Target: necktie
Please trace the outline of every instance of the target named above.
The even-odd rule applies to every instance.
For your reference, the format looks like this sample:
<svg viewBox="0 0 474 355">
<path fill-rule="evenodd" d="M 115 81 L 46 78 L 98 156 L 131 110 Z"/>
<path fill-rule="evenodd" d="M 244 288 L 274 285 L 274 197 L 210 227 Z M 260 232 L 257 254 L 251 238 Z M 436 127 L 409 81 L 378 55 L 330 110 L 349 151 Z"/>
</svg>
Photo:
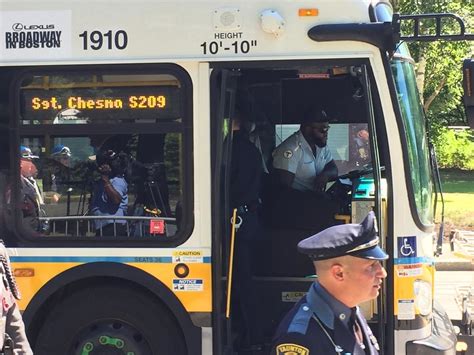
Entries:
<svg viewBox="0 0 474 355">
<path fill-rule="evenodd" d="M 351 326 L 356 340 L 359 346 L 363 349 L 365 349 L 365 347 L 363 333 L 358 323 L 355 309 L 353 309 L 351 313 L 351 317 L 350 326 Z"/>
</svg>

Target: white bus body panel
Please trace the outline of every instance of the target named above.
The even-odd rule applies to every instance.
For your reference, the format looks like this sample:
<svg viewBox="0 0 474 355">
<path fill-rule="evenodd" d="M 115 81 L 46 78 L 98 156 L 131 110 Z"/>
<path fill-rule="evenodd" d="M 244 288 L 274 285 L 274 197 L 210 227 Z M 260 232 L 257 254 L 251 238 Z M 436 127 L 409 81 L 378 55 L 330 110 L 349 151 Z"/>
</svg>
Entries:
<svg viewBox="0 0 474 355">
<path fill-rule="evenodd" d="M 242 58 L 266 58 L 275 56 L 292 58 L 305 56 L 318 52 L 338 52 L 340 48 L 347 48 L 344 43 L 316 43 L 307 36 L 308 29 L 318 24 L 369 22 L 368 1 L 338 0 L 324 0 L 311 3 L 304 1 L 285 2 L 284 5 L 268 1 L 213 1 L 139 1 L 135 2 L 121 1 L 91 2 L 66 0 L 42 2 L 34 1 L 0 1 L 0 62 L 11 65 L 73 63 L 91 63 L 133 61 L 151 61 L 156 62 L 204 59 L 212 61 Z M 115 37 L 117 31 L 125 31 L 127 35 L 127 47 L 119 49 L 105 41 L 99 49 L 90 48 L 90 39 L 85 43 L 86 39 L 94 30 L 103 34 L 112 31 L 111 36 Z M 284 31 L 278 36 L 263 31 L 259 15 L 267 9 L 275 10 L 285 20 Z M 298 17 L 298 9 L 311 6 L 319 11 L 318 16 Z M 224 18 L 232 18 L 233 13 L 238 25 L 221 26 Z M 47 39 L 60 41 L 48 49 Z M 119 47 L 123 44 L 119 34 Z M 225 30 L 238 27 L 238 30 Z M 22 38 L 28 42 L 20 43 Z"/>
</svg>

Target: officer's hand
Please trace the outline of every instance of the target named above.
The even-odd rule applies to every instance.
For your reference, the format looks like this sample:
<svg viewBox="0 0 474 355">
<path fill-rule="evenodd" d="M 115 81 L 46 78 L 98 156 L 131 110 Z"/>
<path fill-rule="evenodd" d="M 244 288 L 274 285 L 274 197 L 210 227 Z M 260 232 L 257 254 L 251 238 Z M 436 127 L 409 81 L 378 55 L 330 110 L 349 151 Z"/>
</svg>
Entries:
<svg viewBox="0 0 474 355">
<path fill-rule="evenodd" d="M 324 192 L 326 189 L 326 185 L 328 181 L 328 176 L 324 173 L 322 173 L 316 177 L 314 181 L 314 183 L 315 191 L 319 191 Z"/>
</svg>

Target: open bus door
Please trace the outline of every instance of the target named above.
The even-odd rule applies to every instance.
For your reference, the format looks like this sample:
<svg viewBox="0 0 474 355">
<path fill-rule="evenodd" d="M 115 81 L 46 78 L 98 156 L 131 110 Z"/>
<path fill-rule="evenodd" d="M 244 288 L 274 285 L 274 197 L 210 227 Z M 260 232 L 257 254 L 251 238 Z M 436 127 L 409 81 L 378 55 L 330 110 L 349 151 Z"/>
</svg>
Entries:
<svg viewBox="0 0 474 355">
<path fill-rule="evenodd" d="M 360 68 L 358 75 L 365 93 L 365 103 L 368 114 L 368 124 L 371 140 L 371 147 L 374 188 L 374 209 L 377 219 L 381 247 L 389 253 L 388 247 L 387 222 L 387 198 L 383 199 L 382 188 L 382 171 L 386 169 L 381 165 L 381 161 L 379 151 L 375 109 L 373 98 L 373 93 L 371 85 L 367 66 L 363 65 Z M 387 342 L 392 346 L 393 338 L 393 330 L 387 321 L 387 307 L 392 305 L 390 305 L 392 298 L 387 296 L 387 290 L 393 282 L 393 274 L 389 273 L 387 276 L 388 280 L 382 284 L 384 286 L 376 300 L 371 301 L 367 303 L 376 305 L 377 312 L 372 315 L 373 321 L 376 325 L 378 337 L 378 341 L 382 349 L 385 349 Z M 392 268 L 393 260 L 388 259 L 386 269 Z"/>
<path fill-rule="evenodd" d="M 229 206 L 230 160 L 232 145 L 232 136 L 231 121 L 234 111 L 238 73 L 225 69 L 214 71 L 211 80 L 212 84 L 211 95 L 213 141 L 216 147 L 213 151 L 212 164 L 214 193 L 213 198 L 213 213 L 215 230 L 213 234 L 213 256 L 215 269 L 213 275 L 214 292 L 213 297 L 213 309 L 215 310 L 213 318 L 213 326 L 214 334 L 213 351 L 217 354 L 233 354 L 232 333 L 232 312 L 230 308 L 231 290 L 231 276 L 229 279 L 229 263 L 233 256 L 230 250 L 229 222 L 231 217 L 230 209 L 221 206 Z"/>
<path fill-rule="evenodd" d="M 232 142 L 231 120 L 235 107 L 243 101 L 252 107 L 247 114 L 256 125 L 261 139 L 262 157 L 270 156 L 276 145 L 299 128 L 303 104 L 314 104 L 314 99 L 327 105 L 331 112 L 337 112 L 331 123 L 330 144 L 341 167 L 339 177 L 361 187 L 351 202 L 351 187 L 341 187 L 339 183 L 328 190 L 343 189 L 334 193 L 339 197 L 343 194 L 344 216 L 332 216 L 331 221 L 315 221 L 306 225 L 291 219 L 296 215 L 289 210 L 280 211 L 285 221 L 274 219 L 272 199 L 265 190 L 271 186 L 271 162 L 267 164 L 270 173 L 266 172 L 262 189 L 262 217 L 264 245 L 256 245 L 255 272 L 253 279 L 255 297 L 260 303 L 254 324 L 263 332 L 264 349 L 268 349 L 272 337 L 281 319 L 300 298 L 304 296 L 315 279 L 314 268 L 309 259 L 297 252 L 296 245 L 299 241 L 324 229 L 326 224 L 357 223 L 372 209 L 377 213 L 382 239 L 386 237 L 387 204 L 386 191 L 382 193 L 385 177 L 381 175 L 385 164 L 381 162 L 377 138 L 384 129 L 381 109 L 376 91 L 376 85 L 369 85 L 374 79 L 366 60 L 347 60 L 331 63 L 319 61 L 244 64 L 240 63 L 226 63 L 214 66 L 211 78 L 211 96 L 213 144 L 213 205 L 214 229 L 213 238 L 214 292 L 213 299 L 214 319 L 213 323 L 214 351 L 220 354 L 238 353 L 234 346 L 236 324 L 232 322 L 235 310 L 228 308 L 228 296 L 232 297 L 228 281 L 232 228 L 229 223 L 231 217 L 229 189 Z M 393 341 L 392 329 L 389 325 L 386 297 L 382 296 L 378 302 L 370 302 L 364 308 L 374 333 L 378 335 L 381 346 L 386 341 Z M 370 155 L 363 165 L 351 152 L 356 151 L 355 135 L 362 129 L 369 132 Z M 343 74 L 323 74 L 333 65 L 341 70 L 339 65 L 345 65 Z M 234 260 L 234 262 L 248 262 L 248 260 Z M 271 140 L 270 148 L 264 146 Z"/>
</svg>

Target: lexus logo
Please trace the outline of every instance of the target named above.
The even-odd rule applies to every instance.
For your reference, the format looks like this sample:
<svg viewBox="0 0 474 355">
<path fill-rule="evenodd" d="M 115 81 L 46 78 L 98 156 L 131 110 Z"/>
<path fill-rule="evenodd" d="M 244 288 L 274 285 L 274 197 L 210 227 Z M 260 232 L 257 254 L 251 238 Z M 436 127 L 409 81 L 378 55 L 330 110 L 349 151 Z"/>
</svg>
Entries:
<svg viewBox="0 0 474 355">
<path fill-rule="evenodd" d="M 15 31 L 19 31 L 23 30 L 24 27 L 23 24 L 19 23 L 15 23 L 14 25 L 13 23 L 12 29 Z"/>
<path fill-rule="evenodd" d="M 23 30 L 28 31 L 47 30 L 51 30 L 55 28 L 54 24 L 42 24 L 38 25 L 38 24 L 25 25 L 21 23 L 14 23 L 12 27 L 13 30 L 18 32 Z"/>
</svg>

